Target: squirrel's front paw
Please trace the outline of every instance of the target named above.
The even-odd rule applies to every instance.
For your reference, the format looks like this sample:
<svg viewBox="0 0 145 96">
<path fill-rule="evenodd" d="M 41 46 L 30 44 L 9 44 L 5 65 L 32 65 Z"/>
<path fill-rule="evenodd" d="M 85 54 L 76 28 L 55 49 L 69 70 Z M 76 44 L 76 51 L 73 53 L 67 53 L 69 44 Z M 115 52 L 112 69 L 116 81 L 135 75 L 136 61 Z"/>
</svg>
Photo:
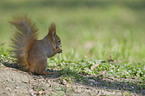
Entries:
<svg viewBox="0 0 145 96">
<path fill-rule="evenodd" d="M 55 49 L 57 50 L 57 53 L 62 53 L 62 49 L 60 48 Z"/>
</svg>

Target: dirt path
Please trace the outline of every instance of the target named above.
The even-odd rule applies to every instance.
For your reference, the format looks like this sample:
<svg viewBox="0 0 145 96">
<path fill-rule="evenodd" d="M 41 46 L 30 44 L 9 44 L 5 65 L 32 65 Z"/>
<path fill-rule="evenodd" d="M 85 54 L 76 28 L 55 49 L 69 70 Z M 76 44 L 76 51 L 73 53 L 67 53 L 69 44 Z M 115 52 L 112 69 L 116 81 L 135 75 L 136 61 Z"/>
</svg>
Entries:
<svg viewBox="0 0 145 96">
<path fill-rule="evenodd" d="M 138 88 L 138 87 L 123 83 L 115 82 L 110 79 L 100 79 L 96 78 L 88 79 L 86 76 L 85 81 L 87 82 L 84 82 L 73 80 L 73 83 L 70 83 L 65 80 L 60 78 L 64 76 L 63 75 L 59 76 L 58 74 L 48 75 L 42 76 L 29 74 L 13 68 L 9 68 L 5 67 L 7 68 L 0 68 L 0 96 L 30 96 L 43 95 L 48 96 L 53 95 L 58 96 L 85 96 L 108 95 L 112 96 L 115 95 L 120 96 L 125 95 L 130 96 L 140 96 L 144 95 L 145 91 L 145 89 L 136 89 Z M 130 88 L 134 89 L 132 90 Z M 137 88 L 135 89 L 132 88 Z M 131 90 L 130 92 L 129 89 Z"/>
</svg>

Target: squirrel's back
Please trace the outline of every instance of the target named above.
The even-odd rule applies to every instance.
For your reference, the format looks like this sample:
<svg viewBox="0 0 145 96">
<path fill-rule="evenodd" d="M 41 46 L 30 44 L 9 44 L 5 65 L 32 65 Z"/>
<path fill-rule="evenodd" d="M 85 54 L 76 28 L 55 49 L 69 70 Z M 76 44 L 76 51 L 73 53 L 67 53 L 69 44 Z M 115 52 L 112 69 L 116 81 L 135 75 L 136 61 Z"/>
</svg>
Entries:
<svg viewBox="0 0 145 96">
<path fill-rule="evenodd" d="M 17 59 L 16 62 L 23 67 L 29 66 L 28 59 L 28 54 L 30 49 L 35 42 L 36 42 L 37 38 L 37 28 L 36 28 L 34 23 L 26 16 L 18 16 L 14 18 L 14 21 L 9 22 L 17 28 L 17 31 L 13 39 L 12 38 L 13 43 L 12 41 L 13 45 L 12 43 L 13 52 L 15 53 L 15 58 Z"/>
</svg>

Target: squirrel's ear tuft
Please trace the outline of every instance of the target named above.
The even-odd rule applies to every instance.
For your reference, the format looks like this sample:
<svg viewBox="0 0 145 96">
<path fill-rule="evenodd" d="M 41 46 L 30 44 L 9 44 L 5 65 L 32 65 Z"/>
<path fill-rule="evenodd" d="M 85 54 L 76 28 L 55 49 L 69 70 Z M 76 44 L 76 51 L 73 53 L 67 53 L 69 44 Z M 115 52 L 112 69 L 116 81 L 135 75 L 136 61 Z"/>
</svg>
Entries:
<svg viewBox="0 0 145 96">
<path fill-rule="evenodd" d="M 56 31 L 56 27 L 54 23 L 52 23 L 49 28 L 49 33 L 48 33 L 52 40 L 55 40 Z"/>
</svg>

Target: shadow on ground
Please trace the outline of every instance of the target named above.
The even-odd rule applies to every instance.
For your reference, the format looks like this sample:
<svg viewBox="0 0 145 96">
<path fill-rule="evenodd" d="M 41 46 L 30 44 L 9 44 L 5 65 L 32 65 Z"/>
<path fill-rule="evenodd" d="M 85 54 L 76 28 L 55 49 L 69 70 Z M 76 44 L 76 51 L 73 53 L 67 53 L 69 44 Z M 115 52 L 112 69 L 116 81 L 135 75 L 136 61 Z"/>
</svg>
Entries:
<svg viewBox="0 0 145 96">
<path fill-rule="evenodd" d="M 139 95 L 144 95 L 145 93 L 145 89 L 143 89 L 141 85 L 137 83 L 129 82 L 128 82 L 124 79 L 122 82 L 120 79 L 116 79 L 116 80 L 113 78 L 105 77 L 102 75 L 95 76 L 91 76 L 86 74 L 82 74 L 72 71 L 69 69 L 64 69 L 60 70 L 47 70 L 52 72 L 55 74 L 45 75 L 41 76 L 45 79 L 54 78 L 65 77 L 70 76 L 74 77 L 75 83 L 81 84 L 87 86 L 99 89 L 110 90 L 116 90 L 127 91 L 133 93 L 135 93 Z M 14 64 L 4 63 L 4 66 L 12 68 L 20 69 L 20 67 L 16 64 Z M 39 77 L 41 75 L 34 75 Z"/>
</svg>

